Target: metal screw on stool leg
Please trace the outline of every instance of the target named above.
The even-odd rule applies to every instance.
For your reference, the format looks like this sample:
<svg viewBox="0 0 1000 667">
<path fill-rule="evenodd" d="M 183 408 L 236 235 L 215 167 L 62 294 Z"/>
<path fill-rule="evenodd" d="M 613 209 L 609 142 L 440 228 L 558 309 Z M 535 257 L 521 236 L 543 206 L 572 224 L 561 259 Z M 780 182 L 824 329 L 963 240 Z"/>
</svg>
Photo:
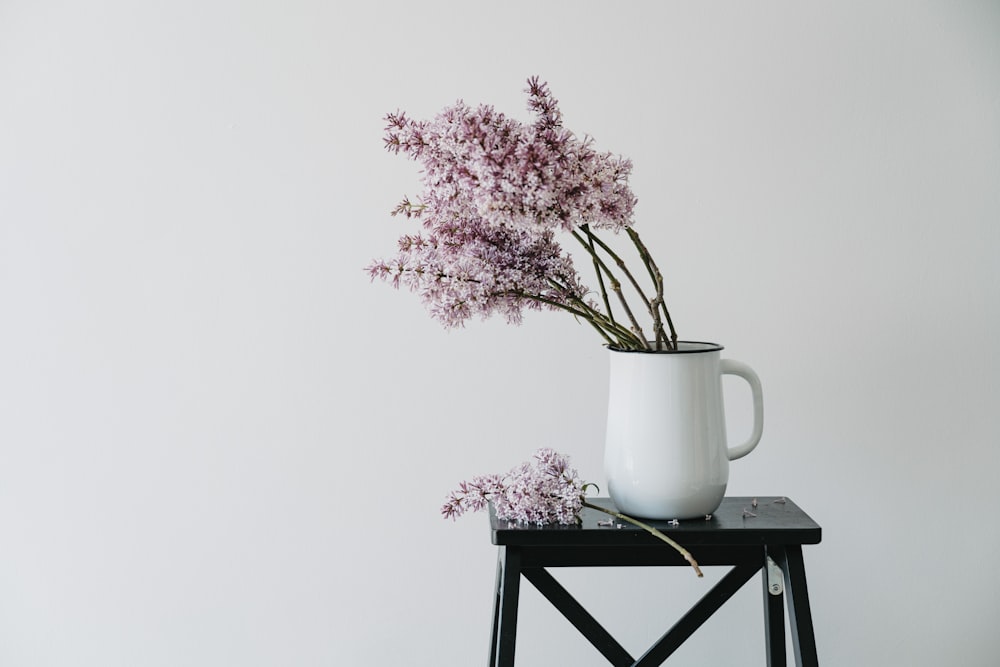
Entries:
<svg viewBox="0 0 1000 667">
<path fill-rule="evenodd" d="M 768 580 L 768 589 L 770 594 L 775 596 L 783 594 L 784 589 L 783 572 L 776 562 L 769 556 L 766 557 L 766 573 Z"/>
</svg>

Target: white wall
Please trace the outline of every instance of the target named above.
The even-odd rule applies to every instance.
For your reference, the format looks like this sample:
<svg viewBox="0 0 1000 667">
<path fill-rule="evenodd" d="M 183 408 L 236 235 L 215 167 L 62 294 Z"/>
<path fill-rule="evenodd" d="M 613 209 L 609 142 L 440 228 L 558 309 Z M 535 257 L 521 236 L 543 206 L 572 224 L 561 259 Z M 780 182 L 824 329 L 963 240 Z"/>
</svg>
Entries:
<svg viewBox="0 0 1000 667">
<path fill-rule="evenodd" d="M 600 483 L 607 360 L 594 334 L 561 315 L 537 315 L 516 330 L 494 321 L 447 334 L 426 316 L 416 298 L 369 282 L 361 267 L 390 252 L 404 226 L 386 214 L 401 196 L 418 193 L 416 166 L 381 150 L 382 115 L 400 107 L 425 118 L 459 97 L 526 117 L 522 87 L 532 73 L 549 80 L 570 128 L 634 159 L 640 229 L 665 268 L 681 336 L 719 341 L 763 376 L 767 422 L 760 449 L 732 467 L 731 494 L 788 494 L 824 527 L 824 542 L 805 551 L 820 657 L 824 665 L 994 666 L 1000 654 L 999 531 L 994 490 L 1000 433 L 1000 268 L 1000 5 L 991 1 L 620 3 L 567 1 L 322 3 L 305 1 L 55 2 L 0 2 L 0 664 L 13 667 L 76 666 L 478 665 L 486 661 L 494 562 L 483 515 L 443 522 L 437 512 L 447 490 L 472 474 L 505 470 L 545 444 L 569 454 L 583 475 Z M 631 650 L 641 652 L 709 583 L 680 572 L 559 573 Z M 676 655 L 678 666 L 762 664 L 758 585 L 751 585 Z M 518 665 L 602 665 L 598 655 L 526 585 Z M 732 430 L 741 429 L 739 386 L 732 386 Z"/>
</svg>

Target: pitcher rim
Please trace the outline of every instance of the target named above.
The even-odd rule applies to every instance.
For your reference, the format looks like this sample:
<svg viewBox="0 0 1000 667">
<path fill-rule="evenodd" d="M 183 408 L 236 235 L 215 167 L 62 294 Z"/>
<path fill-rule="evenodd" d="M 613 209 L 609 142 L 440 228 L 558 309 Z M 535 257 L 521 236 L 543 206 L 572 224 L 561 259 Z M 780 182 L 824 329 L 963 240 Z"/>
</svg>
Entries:
<svg viewBox="0 0 1000 667">
<path fill-rule="evenodd" d="M 646 350 L 624 349 L 616 347 L 610 344 L 604 346 L 611 352 L 621 353 L 650 354 L 664 354 L 668 355 L 685 354 L 696 354 L 710 352 L 715 352 L 723 350 L 724 346 L 713 342 L 697 341 L 677 341 L 678 349 L 663 349 L 659 350 L 653 349 Z M 681 345 L 698 346 L 694 348 L 680 349 Z M 655 341 L 649 341 L 650 344 L 655 346 Z"/>
</svg>

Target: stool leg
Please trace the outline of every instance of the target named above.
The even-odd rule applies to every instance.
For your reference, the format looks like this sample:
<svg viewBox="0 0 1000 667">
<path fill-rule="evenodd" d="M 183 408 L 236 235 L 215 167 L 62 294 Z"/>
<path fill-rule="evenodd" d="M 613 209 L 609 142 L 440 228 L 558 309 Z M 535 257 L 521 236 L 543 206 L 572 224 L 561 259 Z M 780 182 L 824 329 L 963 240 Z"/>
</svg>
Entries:
<svg viewBox="0 0 1000 667">
<path fill-rule="evenodd" d="M 800 545 L 794 544 L 784 546 L 782 559 L 779 563 L 783 569 L 787 595 L 789 616 L 795 656 L 799 667 L 818 667 L 818 660 L 803 559 Z"/>
<path fill-rule="evenodd" d="M 784 622 L 784 597 L 782 592 L 775 592 L 771 590 L 771 580 L 769 568 L 769 561 L 773 559 L 765 548 L 764 559 L 764 565 L 762 569 L 764 619 L 767 667 L 786 667 L 785 627 Z"/>
<path fill-rule="evenodd" d="M 498 635 L 500 612 L 500 602 L 501 598 L 503 569 L 502 558 L 498 551 L 493 610 L 491 633 L 491 641 L 488 667 L 495 667 L 497 658 L 498 644 L 497 640 Z"/>
<path fill-rule="evenodd" d="M 520 570 L 520 550 L 516 547 L 500 546 L 498 556 L 496 590 L 493 619 L 493 632 L 491 644 L 489 667 L 514 667 L 514 658 L 516 638 L 517 612 L 519 598 Z"/>
</svg>

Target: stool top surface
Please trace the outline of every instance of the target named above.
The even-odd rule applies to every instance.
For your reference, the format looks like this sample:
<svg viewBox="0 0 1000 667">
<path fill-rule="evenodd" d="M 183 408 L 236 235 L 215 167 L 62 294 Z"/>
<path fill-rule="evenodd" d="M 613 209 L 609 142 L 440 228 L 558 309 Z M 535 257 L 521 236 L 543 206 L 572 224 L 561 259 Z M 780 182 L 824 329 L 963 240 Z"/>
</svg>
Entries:
<svg viewBox="0 0 1000 667">
<path fill-rule="evenodd" d="M 746 546 L 772 544 L 818 544 L 821 539 L 821 528 L 801 509 L 789 499 L 777 496 L 726 497 L 711 518 L 679 521 L 675 524 L 666 520 L 641 520 L 686 545 Z M 498 519 L 491 505 L 490 516 L 492 543 L 498 545 L 543 546 L 634 546 L 642 544 L 663 544 L 643 529 L 594 509 L 584 508 L 578 524 L 565 525 L 551 524 L 542 526 Z M 588 502 L 613 510 L 614 506 L 609 498 L 587 498 Z"/>
</svg>

